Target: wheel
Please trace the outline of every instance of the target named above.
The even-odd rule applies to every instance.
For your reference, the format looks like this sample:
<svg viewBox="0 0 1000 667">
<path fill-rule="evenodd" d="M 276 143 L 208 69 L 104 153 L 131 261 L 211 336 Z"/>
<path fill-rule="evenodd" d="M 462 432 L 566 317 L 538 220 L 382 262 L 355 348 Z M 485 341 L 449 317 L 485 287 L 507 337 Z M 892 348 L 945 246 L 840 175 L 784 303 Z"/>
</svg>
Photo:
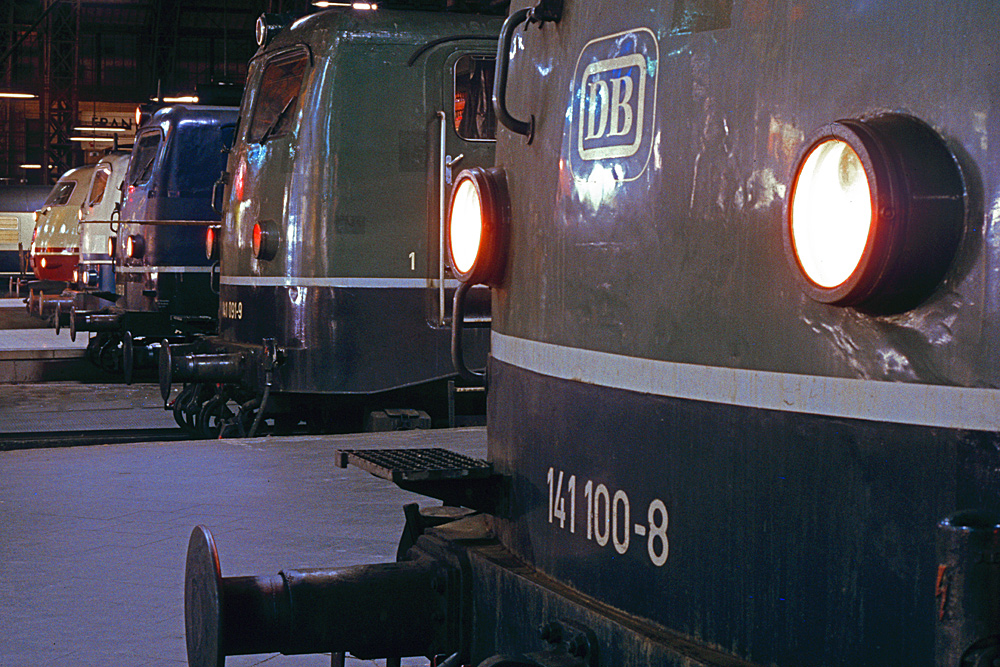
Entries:
<svg viewBox="0 0 1000 667">
<path fill-rule="evenodd" d="M 228 405 L 228 399 L 220 395 L 216 395 L 204 403 L 199 412 L 196 422 L 196 428 L 200 436 L 204 438 L 218 438 L 225 423 L 235 415 Z"/>
<path fill-rule="evenodd" d="M 122 362 L 123 358 L 120 346 L 122 342 L 117 336 L 110 336 L 105 344 L 101 346 L 98 357 L 99 361 L 98 365 L 109 372 L 114 373 L 119 373 L 122 369 Z"/>
<path fill-rule="evenodd" d="M 198 389 L 198 385 L 192 384 L 187 384 L 182 390 L 175 399 L 172 405 L 172 412 L 176 423 L 183 429 L 195 435 L 194 421 L 196 415 L 192 413 L 191 406 L 192 402 L 196 400 Z"/>
<path fill-rule="evenodd" d="M 107 334 L 101 334 L 91 338 L 88 343 L 86 350 L 86 354 L 89 361 L 94 365 L 100 367 L 100 349 L 106 339 Z"/>
</svg>

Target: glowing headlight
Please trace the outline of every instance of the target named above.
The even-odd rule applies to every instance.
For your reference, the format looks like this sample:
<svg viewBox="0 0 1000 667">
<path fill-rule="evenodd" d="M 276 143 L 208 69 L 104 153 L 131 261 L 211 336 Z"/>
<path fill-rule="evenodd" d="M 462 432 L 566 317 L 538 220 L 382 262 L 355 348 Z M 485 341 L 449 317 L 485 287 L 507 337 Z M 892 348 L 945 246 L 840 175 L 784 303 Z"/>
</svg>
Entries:
<svg viewBox="0 0 1000 667">
<path fill-rule="evenodd" d="M 866 172 L 857 153 L 845 142 L 838 139 L 828 139 L 815 146 L 807 156 L 800 170 L 792 200 L 790 216 L 792 242 L 801 267 L 808 278 L 821 287 L 830 288 L 841 284 L 850 277 L 860 261 L 866 247 L 872 221 L 871 193 Z"/>
<path fill-rule="evenodd" d="M 268 260 L 273 259 L 276 254 L 278 246 L 278 232 L 275 224 L 270 221 L 260 221 L 254 225 L 252 233 L 252 250 L 254 257 L 260 260 Z"/>
<path fill-rule="evenodd" d="M 111 235 L 108 239 L 107 251 L 110 258 L 114 258 L 115 254 L 116 246 L 116 237 Z"/>
<path fill-rule="evenodd" d="M 471 179 L 464 179 L 457 185 L 453 198 L 449 239 L 451 246 L 453 265 L 457 271 L 464 274 L 471 269 L 479 252 L 482 235 L 483 222 L 482 217 L 482 203 L 477 190 Z"/>
<path fill-rule="evenodd" d="M 797 161 L 787 205 L 784 233 L 786 252 L 806 293 L 816 301 L 878 312 L 897 312 L 911 308 L 928 296 L 942 280 L 960 240 L 964 217 L 964 189 L 957 165 L 941 138 L 923 122 L 909 116 L 887 114 L 863 120 L 840 120 L 819 130 L 806 144 Z"/>
<path fill-rule="evenodd" d="M 452 194 L 447 223 L 447 238 L 450 261 L 453 270 L 459 280 L 475 284 L 482 283 L 495 286 L 501 282 L 506 259 L 509 206 L 505 175 L 500 169 L 473 168 L 461 172 L 456 179 Z"/>
<path fill-rule="evenodd" d="M 74 269 L 73 271 L 72 278 L 72 282 L 77 283 L 81 282 L 80 279 L 79 269 Z"/>
<path fill-rule="evenodd" d="M 145 249 L 143 236 L 137 235 L 130 235 L 126 238 L 125 245 L 125 253 L 127 257 L 137 259 L 142 257 Z"/>
<path fill-rule="evenodd" d="M 43 257 L 40 260 L 40 267 L 44 269 L 45 268 L 47 268 L 47 258 Z"/>
<path fill-rule="evenodd" d="M 207 260 L 213 260 L 217 258 L 218 252 L 217 230 L 213 227 L 209 227 L 206 232 L 205 249 Z"/>
</svg>

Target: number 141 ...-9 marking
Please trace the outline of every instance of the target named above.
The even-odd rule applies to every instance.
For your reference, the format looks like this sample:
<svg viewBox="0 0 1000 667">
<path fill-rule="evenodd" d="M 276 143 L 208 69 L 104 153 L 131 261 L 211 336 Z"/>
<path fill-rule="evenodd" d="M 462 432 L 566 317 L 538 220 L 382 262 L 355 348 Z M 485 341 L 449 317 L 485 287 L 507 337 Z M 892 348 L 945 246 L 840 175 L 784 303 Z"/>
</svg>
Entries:
<svg viewBox="0 0 1000 667">
<path fill-rule="evenodd" d="M 646 514 L 646 523 L 631 523 L 631 502 L 625 491 L 617 490 L 612 494 L 605 484 L 587 480 L 583 486 L 583 495 L 585 502 L 586 538 L 605 548 L 610 542 L 618 553 L 625 554 L 629 549 L 632 534 L 646 538 L 647 552 L 652 563 L 657 566 L 663 566 L 668 558 L 669 544 L 667 532 L 669 516 L 665 503 L 659 499 L 653 499 L 648 506 Z M 577 517 L 577 479 L 575 475 L 566 476 L 564 471 L 550 467 L 547 474 L 548 494 L 548 522 L 552 524 L 558 521 L 559 529 L 568 529 L 570 533 L 576 533 Z"/>
</svg>

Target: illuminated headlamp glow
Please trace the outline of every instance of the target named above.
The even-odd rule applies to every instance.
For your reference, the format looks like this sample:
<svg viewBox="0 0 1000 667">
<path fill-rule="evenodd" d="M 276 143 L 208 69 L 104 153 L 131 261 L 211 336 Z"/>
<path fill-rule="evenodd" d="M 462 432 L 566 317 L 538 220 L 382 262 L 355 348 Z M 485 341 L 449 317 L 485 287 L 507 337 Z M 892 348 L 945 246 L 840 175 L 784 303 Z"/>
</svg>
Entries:
<svg viewBox="0 0 1000 667">
<path fill-rule="evenodd" d="M 259 223 L 256 223 L 253 228 L 252 233 L 252 252 L 255 257 L 259 257 L 263 236 L 263 231 Z"/>
<path fill-rule="evenodd" d="M 213 227 L 209 227 L 206 232 L 205 249 L 207 259 L 212 260 L 216 259 L 218 251 L 217 236 L 217 230 Z"/>
<path fill-rule="evenodd" d="M 841 306 L 854 306 L 862 310 L 885 313 L 906 311 L 929 297 L 943 279 L 960 240 L 964 221 L 964 186 L 956 161 L 935 131 L 917 118 L 895 114 L 885 114 L 869 118 L 840 120 L 819 130 L 804 146 L 796 165 L 787 205 L 784 232 L 786 253 L 806 294 L 818 302 Z"/>
<path fill-rule="evenodd" d="M 475 284 L 481 283 L 494 286 L 501 282 L 506 261 L 509 203 L 505 175 L 502 170 L 474 168 L 462 171 L 456 179 L 451 199 L 447 221 L 448 250 L 452 269 L 459 280 Z"/>
<path fill-rule="evenodd" d="M 108 239 L 107 251 L 109 257 L 114 258 L 115 254 L 116 244 L 116 237 L 111 235 Z"/>
<path fill-rule="evenodd" d="M 471 179 L 463 179 L 456 188 L 452 202 L 451 223 L 449 227 L 449 240 L 452 253 L 453 265 L 458 272 L 467 273 L 472 267 L 479 252 L 483 226 L 482 213 L 482 204 L 478 192 Z"/>
<path fill-rule="evenodd" d="M 867 242 L 873 218 L 871 196 L 867 175 L 857 153 L 844 140 L 828 139 L 815 146 L 807 156 L 800 170 L 792 200 L 790 218 L 792 241 L 800 264 L 807 277 L 819 286 L 829 288 L 839 285 L 849 278 L 862 258 Z"/>
<path fill-rule="evenodd" d="M 254 226 L 252 232 L 251 246 L 254 257 L 259 260 L 269 260 L 273 259 L 277 252 L 278 244 L 278 231 L 276 225 L 270 221 L 259 221 Z"/>
<path fill-rule="evenodd" d="M 144 238 L 138 235 L 130 235 L 126 238 L 125 245 L 125 253 L 127 257 L 137 259 L 142 257 L 144 253 Z"/>
</svg>

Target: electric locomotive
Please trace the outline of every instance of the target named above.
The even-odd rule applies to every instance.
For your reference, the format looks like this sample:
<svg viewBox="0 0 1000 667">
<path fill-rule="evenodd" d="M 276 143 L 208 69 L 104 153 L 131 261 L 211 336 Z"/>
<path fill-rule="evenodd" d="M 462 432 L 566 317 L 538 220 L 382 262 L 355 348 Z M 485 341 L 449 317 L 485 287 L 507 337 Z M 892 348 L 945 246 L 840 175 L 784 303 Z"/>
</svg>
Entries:
<svg viewBox="0 0 1000 667">
<path fill-rule="evenodd" d="M 130 157 L 130 151 L 116 150 L 103 157 L 97 162 L 87 198 L 80 211 L 80 261 L 72 281 L 82 289 L 110 293 L 115 291 L 114 267 L 109 244 L 115 220 L 120 212 L 122 186 Z"/>
<path fill-rule="evenodd" d="M 222 578 L 210 535 L 199 527 L 191 538 L 186 592 L 191 665 L 248 649 L 357 651 L 357 655 L 447 654 L 447 665 L 986 665 L 997 660 L 1000 510 L 998 212 L 1000 181 L 994 30 L 1000 15 L 995 3 L 841 2 L 545 2 L 515 2 L 501 38 L 494 99 L 501 122 L 495 169 L 458 174 L 451 220 L 452 254 L 463 280 L 493 284 L 487 461 L 431 470 L 405 469 L 386 452 L 344 451 L 342 458 L 479 513 L 432 528 L 411 509 L 400 562 L 342 573 L 287 570 L 275 578 Z M 354 602 L 356 580 L 370 584 L 384 617 L 403 622 L 363 637 L 338 606 Z M 439 620 L 421 634 L 405 632 L 428 615 Z"/>
<path fill-rule="evenodd" d="M 492 165 L 495 122 L 489 101 L 500 16 L 390 9 L 380 3 L 378 9 L 347 7 L 316 13 L 286 25 L 265 14 L 257 26 L 261 47 L 250 64 L 239 129 L 228 163 L 226 199 L 220 235 L 210 231 L 207 254 L 219 253 L 220 334 L 193 346 L 161 347 L 160 382 L 165 402 L 175 381 L 186 385 L 170 404 L 178 421 L 204 435 L 255 433 L 267 417 L 281 431 L 304 421 L 315 431 L 411 428 L 443 423 L 456 403 L 448 382 L 456 379 L 449 352 L 451 296 L 458 284 L 446 266 L 441 223 L 453 176 L 460 167 Z M 468 336 L 465 351 L 473 366 L 484 364 L 489 335 L 481 328 Z M 483 323 L 489 312 L 488 290 L 478 289 L 469 311 Z M 473 398 L 456 409 L 467 414 L 477 409 L 474 392 L 463 393 Z M 480 392 L 478 413 L 486 411 Z"/>
<path fill-rule="evenodd" d="M 86 196 L 78 212 L 79 223 L 78 228 L 80 261 L 73 271 L 72 279 L 67 289 L 57 296 L 34 295 L 37 303 L 29 303 L 29 311 L 34 310 L 45 317 L 52 310 L 52 322 L 58 335 L 63 325 L 68 324 L 72 308 L 90 310 L 110 307 L 115 298 L 113 262 L 109 250 L 109 241 L 120 207 L 121 188 L 129 159 L 129 152 L 118 148 L 117 144 L 95 164 Z"/>
<path fill-rule="evenodd" d="M 155 367 L 155 352 L 163 338 L 183 339 L 215 329 L 219 298 L 212 284 L 212 262 L 204 257 L 204 230 L 218 223 L 219 215 L 213 202 L 214 185 L 225 168 L 226 150 L 230 149 L 239 111 L 235 107 L 174 105 L 160 108 L 138 129 L 125 178 L 119 219 L 113 240 L 116 301 L 112 306 L 96 310 L 72 310 L 69 324 L 72 339 L 80 331 L 100 332 L 92 337 L 88 349 L 90 358 L 107 370 L 123 372 L 129 382 L 136 367 Z"/>
<path fill-rule="evenodd" d="M 71 169 L 61 176 L 52 189 L 42 208 L 35 212 L 35 226 L 30 244 L 29 261 L 36 278 L 40 281 L 67 283 L 72 280 L 73 272 L 79 261 L 78 213 L 85 199 L 94 168 L 93 164 Z"/>
<path fill-rule="evenodd" d="M 34 227 L 34 211 L 40 209 L 51 190 L 46 186 L 23 186 L 17 185 L 0 187 L 0 272 L 23 276 L 28 272 L 27 253 Z M 14 293 L 14 278 L 9 286 Z"/>
</svg>

